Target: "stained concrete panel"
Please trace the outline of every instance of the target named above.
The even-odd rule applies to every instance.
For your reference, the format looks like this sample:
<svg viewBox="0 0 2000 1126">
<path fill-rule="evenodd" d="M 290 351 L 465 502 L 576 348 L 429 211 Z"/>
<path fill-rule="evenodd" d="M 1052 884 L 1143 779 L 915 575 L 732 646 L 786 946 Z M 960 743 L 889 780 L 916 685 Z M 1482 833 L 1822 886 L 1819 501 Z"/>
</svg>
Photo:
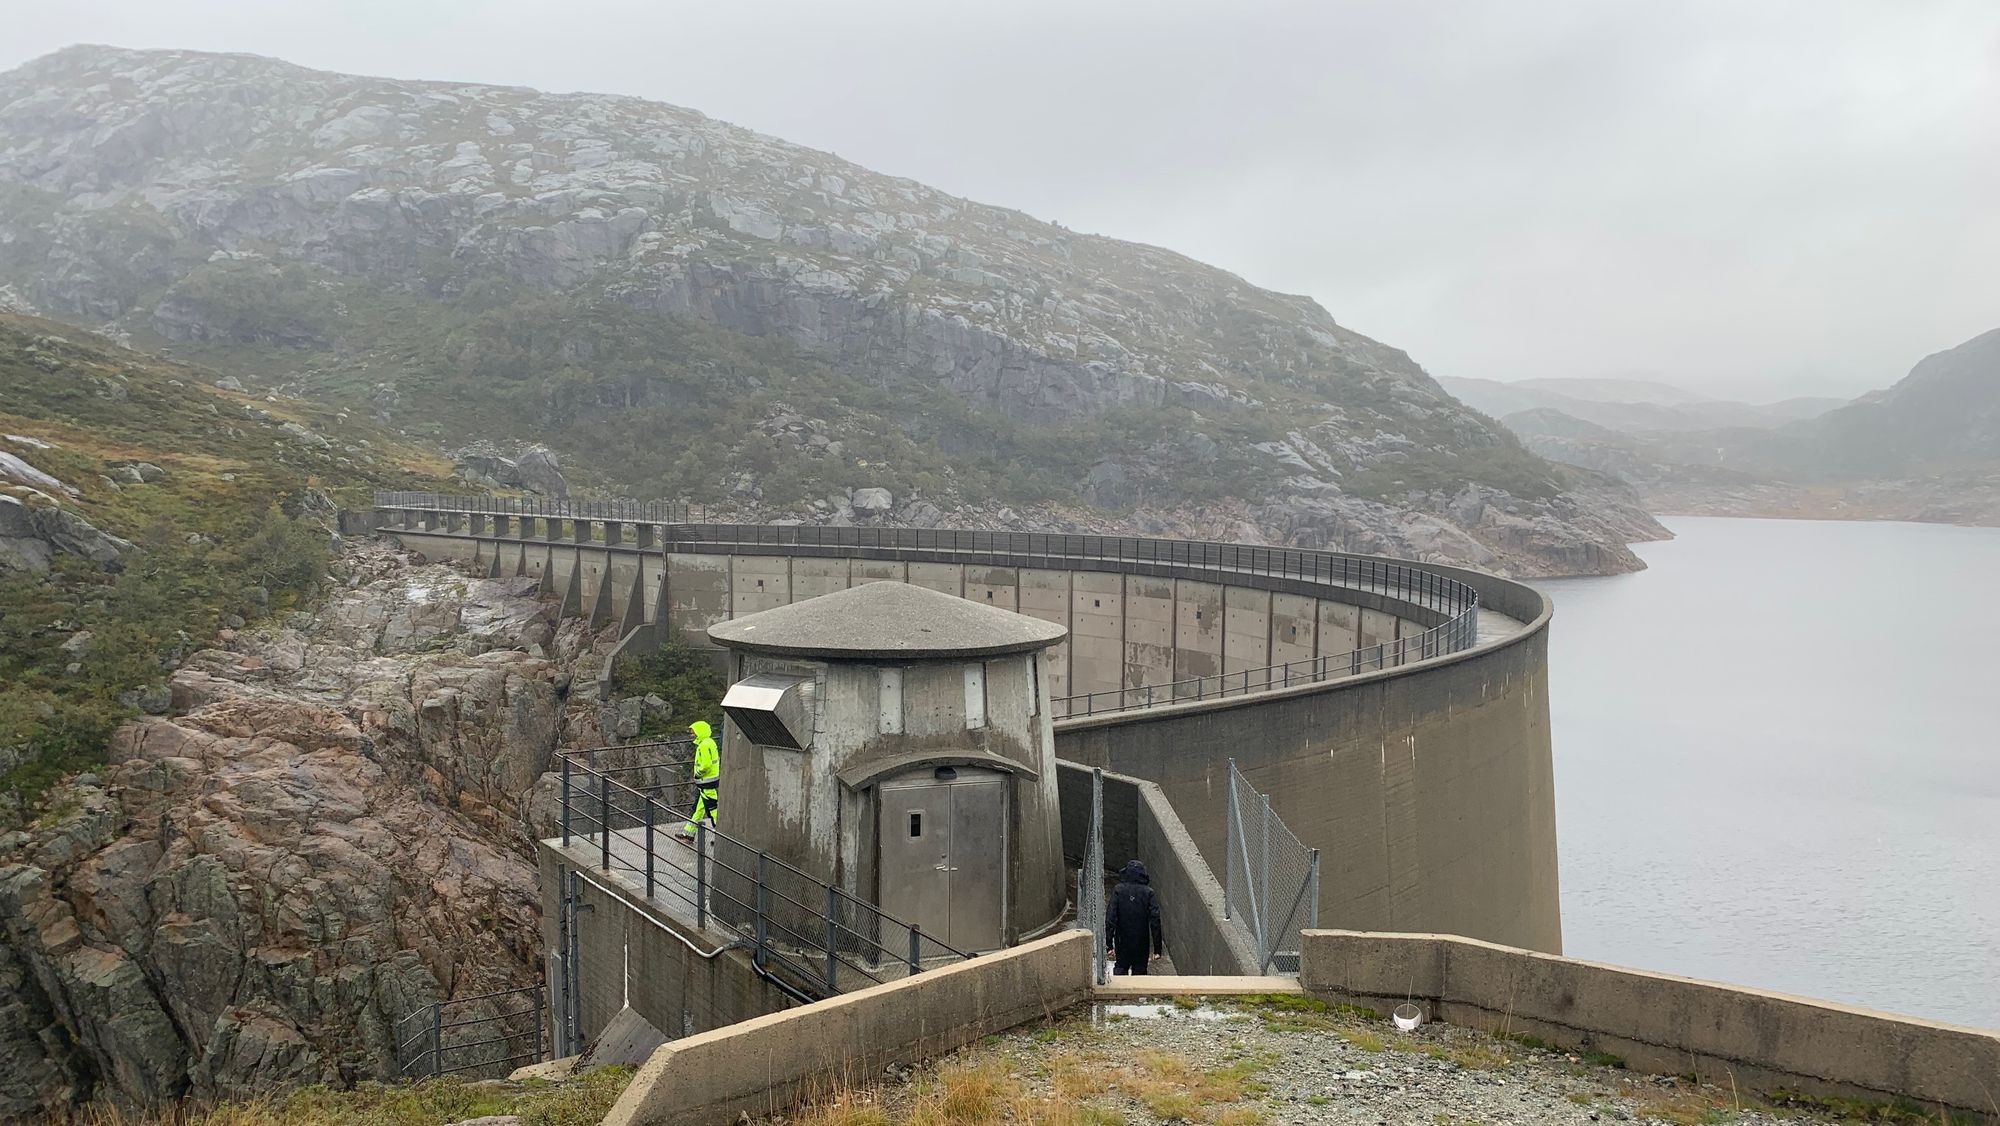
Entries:
<svg viewBox="0 0 2000 1126">
<path fill-rule="evenodd" d="M 1078 571 L 1071 574 L 1070 693 L 1075 694 L 1118 691 L 1124 683 L 1123 614 L 1123 576 L 1115 573 Z"/>
<path fill-rule="evenodd" d="M 668 556 L 669 627 L 672 635 L 688 646 L 714 648 L 705 631 L 709 626 L 728 619 L 731 595 L 729 572 L 730 557 L 721 555 L 672 554 Z"/>
<path fill-rule="evenodd" d="M 908 584 L 960 597 L 963 591 L 963 567 L 957 564 L 913 562 L 908 565 Z"/>
<path fill-rule="evenodd" d="M 1298 663 L 1297 674 L 1310 675 L 1312 659 L 1316 656 L 1317 600 L 1308 596 L 1274 592 L 1271 598 L 1270 662 L 1275 665 Z"/>
<path fill-rule="evenodd" d="M 608 572 L 610 615 L 612 621 L 637 623 L 644 620 L 645 611 L 643 590 L 640 583 L 643 566 L 643 557 L 625 552 L 606 552 L 608 559 Z M 637 606 L 632 605 L 636 596 L 639 601 Z"/>
<path fill-rule="evenodd" d="M 783 606 L 791 603 L 790 580 L 790 559 L 783 557 L 742 555 L 734 557 L 731 569 L 731 616 L 738 617 Z"/>
<path fill-rule="evenodd" d="M 1235 587 L 1225 589 L 1224 672 L 1229 673 L 1261 670 L 1270 663 L 1269 633 L 1271 620 L 1271 594 L 1267 591 Z M 1265 686 L 1266 676 L 1260 671 L 1257 675 L 1244 679 L 1232 679 L 1228 683 L 1233 688 L 1240 684 L 1255 689 Z"/>
<path fill-rule="evenodd" d="M 1125 687 L 1129 689 L 1169 684 L 1174 678 L 1174 640 L 1175 620 L 1174 583 L 1172 579 L 1147 576 L 1127 576 L 1125 597 Z"/>
<path fill-rule="evenodd" d="M 1360 611 L 1360 648 L 1371 650 L 1371 654 L 1363 662 L 1364 670 L 1394 666 L 1393 646 L 1395 639 L 1395 616 L 1379 610 L 1365 608 Z M 1384 652 L 1378 656 L 1372 653 L 1372 646 L 1385 646 Z"/>
<path fill-rule="evenodd" d="M 908 577 L 907 565 L 899 561 L 856 559 L 851 563 L 851 585 L 858 586 L 868 582 L 883 581 L 907 581 Z"/>
<path fill-rule="evenodd" d="M 1009 611 L 1019 611 L 1019 572 L 1012 568 L 967 566 L 964 575 L 964 598 Z"/>
<path fill-rule="evenodd" d="M 619 598 L 616 591 L 606 592 L 606 585 L 612 574 L 610 553 L 601 549 L 577 548 L 574 553 L 580 599 L 578 613 L 590 615 L 607 608 Z M 613 621 L 617 618 L 614 610 L 609 616 Z"/>
<path fill-rule="evenodd" d="M 827 559 L 801 556 L 792 560 L 791 588 L 793 601 L 801 601 L 846 589 L 849 585 L 850 562 L 845 559 Z"/>
<path fill-rule="evenodd" d="M 641 595 L 643 599 L 643 620 L 650 622 L 658 621 L 662 611 L 661 600 L 665 567 L 664 557 L 653 554 L 641 555 Z"/>
<path fill-rule="evenodd" d="M 1342 655 L 1360 647 L 1360 607 L 1335 601 L 1319 600 L 1318 605 L 1319 629 L 1319 655 Z"/>
<path fill-rule="evenodd" d="M 1069 628 L 1071 603 L 1070 572 L 1023 568 L 1019 573 L 1019 612 Z M 1051 696 L 1058 698 L 1071 694 L 1071 645 L 1065 641 L 1049 649 L 1049 675 Z"/>
<path fill-rule="evenodd" d="M 1223 632 L 1223 588 L 1219 585 L 1182 579 L 1176 581 L 1175 681 L 1214 676 L 1222 672 Z"/>
</svg>

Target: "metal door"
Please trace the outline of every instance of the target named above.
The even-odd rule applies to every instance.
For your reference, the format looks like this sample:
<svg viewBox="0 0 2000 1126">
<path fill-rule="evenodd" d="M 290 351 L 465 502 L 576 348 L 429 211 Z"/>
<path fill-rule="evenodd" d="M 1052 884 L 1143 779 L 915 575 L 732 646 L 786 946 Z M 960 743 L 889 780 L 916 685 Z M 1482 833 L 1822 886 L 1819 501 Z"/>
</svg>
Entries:
<svg viewBox="0 0 2000 1126">
<path fill-rule="evenodd" d="M 887 782 L 878 788 L 879 906 L 886 915 L 920 926 L 926 933 L 941 936 L 949 932 L 949 866 L 946 848 L 949 832 L 949 793 L 947 785 L 925 772 L 924 776 Z"/>
<path fill-rule="evenodd" d="M 1007 775 L 992 771 L 958 768 L 941 778 L 932 771 L 882 784 L 879 793 L 879 903 L 889 916 L 918 924 L 925 932 L 963 951 L 996 949 L 1003 944 L 1006 918 L 1007 820 Z"/>
<path fill-rule="evenodd" d="M 1000 948 L 1004 942 L 1007 855 L 1006 776 L 995 772 L 961 769 L 949 788 L 952 803 L 951 830 L 947 848 L 950 903 L 950 929 L 947 943 L 967 952 Z"/>
</svg>

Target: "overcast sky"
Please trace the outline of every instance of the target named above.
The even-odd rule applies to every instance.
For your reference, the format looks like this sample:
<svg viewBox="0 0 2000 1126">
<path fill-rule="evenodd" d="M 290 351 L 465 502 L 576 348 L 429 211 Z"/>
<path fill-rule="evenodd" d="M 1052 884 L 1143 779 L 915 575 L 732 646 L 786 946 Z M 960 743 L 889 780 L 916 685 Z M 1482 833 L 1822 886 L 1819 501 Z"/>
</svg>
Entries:
<svg viewBox="0 0 2000 1126">
<path fill-rule="evenodd" d="M 672 102 L 953 191 L 1091 231 L 1167 246 L 1236 271 L 1260 286 L 1313 295 L 1343 324 L 1406 349 L 1435 374 L 1486 377 L 1645 375 L 1731 398 L 1854 393 L 1896 380 L 1920 357 L 2000 325 L 2000 0 L 1547 0 L 1212 2 L 867 0 L 558 2 L 554 0 L 70 0 L 62 4 L 7 4 L 0 69 L 74 42 L 258 52 L 332 70 L 627 93 Z"/>
</svg>

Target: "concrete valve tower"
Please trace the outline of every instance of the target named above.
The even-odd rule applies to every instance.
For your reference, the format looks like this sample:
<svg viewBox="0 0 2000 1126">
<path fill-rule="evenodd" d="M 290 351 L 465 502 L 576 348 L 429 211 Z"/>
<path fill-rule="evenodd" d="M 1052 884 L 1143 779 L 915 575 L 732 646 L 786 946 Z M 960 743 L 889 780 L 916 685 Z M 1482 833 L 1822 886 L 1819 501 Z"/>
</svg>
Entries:
<svg viewBox="0 0 2000 1126">
<path fill-rule="evenodd" d="M 963 951 L 990 950 L 1033 937 L 1059 924 L 1067 901 L 1046 651 L 1068 634 L 1060 625 L 899 582 L 874 582 L 713 625 L 707 635 L 730 652 L 731 687 L 724 700 L 722 832 L 831 883 Z"/>
</svg>

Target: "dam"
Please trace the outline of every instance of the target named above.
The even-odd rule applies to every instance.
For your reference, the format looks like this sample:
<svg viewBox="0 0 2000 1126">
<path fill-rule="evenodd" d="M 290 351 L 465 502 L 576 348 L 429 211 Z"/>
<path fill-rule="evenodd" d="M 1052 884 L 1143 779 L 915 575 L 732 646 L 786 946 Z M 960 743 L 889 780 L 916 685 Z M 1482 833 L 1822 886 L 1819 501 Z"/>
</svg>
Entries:
<svg viewBox="0 0 2000 1126">
<path fill-rule="evenodd" d="M 1532 587 L 1464 569 L 1334 552 L 1112 536 L 859 527 L 701 524 L 676 505 L 380 493 L 369 518 L 374 529 L 431 558 L 455 560 L 491 575 L 532 576 L 572 614 L 619 627 L 621 658 L 671 641 L 711 649 L 710 626 L 873 581 L 897 581 L 1042 619 L 1068 630 L 1047 658 L 1056 758 L 1156 784 L 1212 869 L 1224 867 L 1228 761 L 1270 799 L 1274 813 L 1323 857 L 1317 915 L 1324 925 L 1353 930 L 1447 933 L 1551 953 L 1562 950 L 1545 652 L 1551 605 Z"/>
</svg>

